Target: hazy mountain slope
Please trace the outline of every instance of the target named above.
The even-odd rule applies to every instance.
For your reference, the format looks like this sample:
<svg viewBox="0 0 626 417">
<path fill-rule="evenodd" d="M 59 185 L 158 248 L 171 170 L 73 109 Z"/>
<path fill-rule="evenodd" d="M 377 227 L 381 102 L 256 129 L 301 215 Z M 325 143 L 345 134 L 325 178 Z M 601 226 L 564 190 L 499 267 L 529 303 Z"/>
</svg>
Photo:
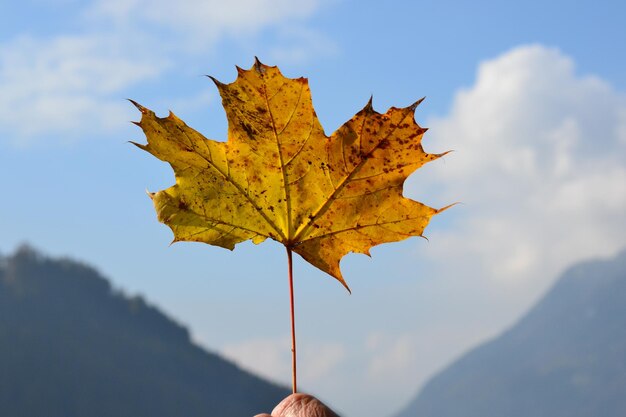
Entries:
<svg viewBox="0 0 626 417">
<path fill-rule="evenodd" d="M 68 260 L 50 260 L 27 248 L 22 248 L 14 255 L 0 260 L 0 414 L 4 417 L 86 417 L 175 417 L 243 417 L 269 410 L 289 392 L 283 388 L 272 384 L 241 370 L 232 364 L 193 345 L 187 331 L 139 298 L 128 298 L 111 290 L 110 284 L 91 268 Z"/>
<path fill-rule="evenodd" d="M 521 320 L 512 328 L 494 340 L 474 349 L 429 381 L 421 392 L 398 417 L 592 417 L 626 417 L 626 251 L 613 259 L 588 262 L 573 267 L 566 272 L 542 300 Z"/>
</svg>

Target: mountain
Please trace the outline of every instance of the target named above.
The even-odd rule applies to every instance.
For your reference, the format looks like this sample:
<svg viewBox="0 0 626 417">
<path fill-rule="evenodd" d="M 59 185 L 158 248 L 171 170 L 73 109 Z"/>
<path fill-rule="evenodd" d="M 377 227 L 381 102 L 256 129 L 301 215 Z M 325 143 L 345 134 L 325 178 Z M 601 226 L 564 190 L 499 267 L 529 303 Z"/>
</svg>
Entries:
<svg viewBox="0 0 626 417">
<path fill-rule="evenodd" d="M 515 325 L 499 337 L 471 351 L 429 381 L 418 395 L 398 417 L 621 417 L 626 416 L 626 250 L 613 259 L 587 262 L 569 269 L 541 301 Z"/>
<path fill-rule="evenodd" d="M 49 259 L 24 246 L 11 256 L 0 258 L 0 415 L 4 417 L 231 417 L 245 417 L 269 410 L 290 392 L 284 388 L 270 383 L 242 370 L 216 355 L 205 351 L 191 342 L 188 331 L 138 297 L 129 298 L 112 289 L 110 284 L 92 268 L 66 259 Z"/>
</svg>

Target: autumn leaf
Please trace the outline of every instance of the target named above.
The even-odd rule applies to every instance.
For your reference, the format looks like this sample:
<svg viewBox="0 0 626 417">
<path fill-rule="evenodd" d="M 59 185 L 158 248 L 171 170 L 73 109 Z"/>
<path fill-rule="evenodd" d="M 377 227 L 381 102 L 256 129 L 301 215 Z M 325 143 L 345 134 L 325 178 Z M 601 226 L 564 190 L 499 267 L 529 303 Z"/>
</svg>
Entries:
<svg viewBox="0 0 626 417">
<path fill-rule="evenodd" d="M 159 219 L 173 230 L 175 241 L 196 241 L 233 249 L 237 243 L 250 240 L 257 244 L 269 238 L 281 243 L 318 268 L 334 277 L 348 288 L 339 268 L 341 258 L 351 252 L 367 254 L 372 246 L 397 241 L 413 236 L 421 236 L 431 217 L 441 211 L 403 197 L 403 182 L 412 172 L 443 154 L 426 154 L 421 144 L 425 130 L 414 121 L 414 110 L 421 101 L 404 108 L 390 108 L 384 115 L 375 111 L 371 102 L 329 137 L 325 135 L 313 107 L 308 82 L 305 78 L 290 79 L 283 76 L 277 67 L 266 66 L 257 60 L 250 70 L 238 69 L 238 77 L 232 84 L 225 84 L 213 79 L 219 90 L 228 121 L 228 141 L 209 140 L 171 113 L 165 118 L 157 117 L 154 112 L 134 102 L 143 115 L 139 124 L 147 138 L 147 145 L 135 144 L 172 166 L 177 183 L 166 190 L 151 194 Z"/>
</svg>

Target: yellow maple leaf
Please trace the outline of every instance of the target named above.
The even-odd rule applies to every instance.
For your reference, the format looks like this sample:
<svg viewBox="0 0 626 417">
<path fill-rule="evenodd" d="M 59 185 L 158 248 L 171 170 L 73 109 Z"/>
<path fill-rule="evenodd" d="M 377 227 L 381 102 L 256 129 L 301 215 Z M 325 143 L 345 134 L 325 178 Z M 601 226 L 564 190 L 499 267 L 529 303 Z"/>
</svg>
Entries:
<svg viewBox="0 0 626 417">
<path fill-rule="evenodd" d="M 421 142 L 425 130 L 414 121 L 414 111 L 421 100 L 405 108 L 391 108 L 384 114 L 374 111 L 371 102 L 329 137 L 325 135 L 313 107 L 308 82 L 306 78 L 289 79 L 284 77 L 277 67 L 266 66 L 257 60 L 250 70 L 238 69 L 238 78 L 232 84 L 223 84 L 213 78 L 219 90 L 228 119 L 228 140 L 224 142 L 209 140 L 171 113 L 165 118 L 157 117 L 154 112 L 134 102 L 143 115 L 139 124 L 147 137 L 148 145 L 134 144 L 173 166 L 177 183 L 168 189 L 151 194 L 160 221 L 169 226 L 174 233 L 174 241 L 197 241 L 232 249 L 239 242 L 250 240 L 257 244 L 268 238 L 278 241 L 318 268 L 334 277 L 348 288 L 339 268 L 340 258 L 351 252 L 369 254 L 369 249 L 376 245 L 421 235 L 432 216 L 445 209 L 435 209 L 402 196 L 403 184 L 408 175 L 426 163 L 444 155 L 424 153 Z"/>
</svg>

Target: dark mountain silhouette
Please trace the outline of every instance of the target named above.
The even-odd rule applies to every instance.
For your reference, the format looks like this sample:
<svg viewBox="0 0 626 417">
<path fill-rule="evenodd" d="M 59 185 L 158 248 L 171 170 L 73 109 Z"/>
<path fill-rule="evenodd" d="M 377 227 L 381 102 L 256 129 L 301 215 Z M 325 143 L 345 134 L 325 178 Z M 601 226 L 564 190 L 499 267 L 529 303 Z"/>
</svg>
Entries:
<svg viewBox="0 0 626 417">
<path fill-rule="evenodd" d="M 398 417 L 626 417 L 626 250 L 613 259 L 582 263 L 568 270 L 540 302 L 512 328 L 497 338 L 471 351 L 428 382 L 420 393 Z"/>
<path fill-rule="evenodd" d="M 188 331 L 137 297 L 129 298 L 113 290 L 108 282 L 91 268 L 69 260 L 51 260 L 24 246 L 10 257 L 0 258 L 0 417 L 245 417 L 269 410 L 290 392 L 240 369 L 215 354 L 208 353 L 191 343 Z"/>
</svg>

